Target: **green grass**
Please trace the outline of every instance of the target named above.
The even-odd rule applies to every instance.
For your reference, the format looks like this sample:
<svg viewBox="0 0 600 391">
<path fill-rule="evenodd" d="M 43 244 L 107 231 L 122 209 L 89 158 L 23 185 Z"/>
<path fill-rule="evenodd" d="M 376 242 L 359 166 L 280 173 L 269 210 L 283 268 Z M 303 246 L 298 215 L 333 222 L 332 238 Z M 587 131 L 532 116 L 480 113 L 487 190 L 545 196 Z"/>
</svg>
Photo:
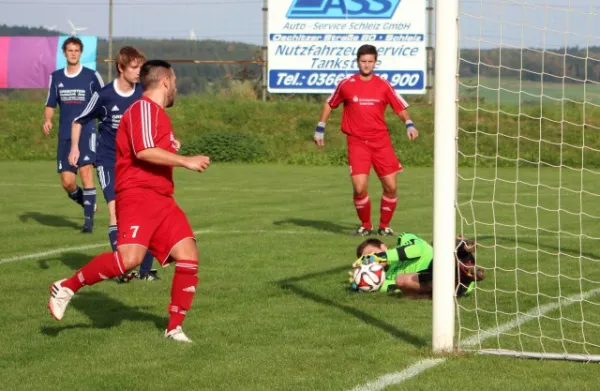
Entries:
<svg viewBox="0 0 600 391">
<path fill-rule="evenodd" d="M 327 124 L 326 150 L 318 150 L 311 139 L 322 108 L 322 102 L 317 103 L 301 100 L 266 102 L 246 99 L 191 95 L 180 97 L 169 113 L 176 137 L 182 141 L 184 147 L 196 144 L 201 137 L 209 133 L 248 133 L 263 145 L 268 154 L 260 157 L 259 162 L 281 163 L 299 165 L 341 165 L 345 163 L 345 136 L 339 131 L 342 110 L 336 110 Z M 0 100 L 0 160 L 55 160 L 57 120 L 57 114 L 51 135 L 47 137 L 42 132 L 40 116 L 43 110 L 43 102 L 23 100 Z M 432 130 L 433 119 L 431 107 L 423 106 L 413 113 L 414 120 L 420 126 L 422 137 L 416 146 L 407 139 L 404 125 L 389 109 L 387 115 L 397 150 L 403 153 L 412 164 L 424 164 L 431 159 L 429 151 L 433 148 Z M 201 151 L 213 155 L 226 155 L 227 151 Z"/>
<path fill-rule="evenodd" d="M 0 376 L 4 390 L 122 389 L 133 390 L 347 390 L 388 373 L 398 372 L 431 355 L 431 300 L 408 300 L 383 294 L 355 294 L 345 291 L 346 275 L 359 239 L 347 235 L 356 225 L 346 167 L 295 167 L 275 165 L 214 165 L 204 174 L 176 171 L 176 198 L 197 231 L 201 254 L 200 281 L 195 301 L 183 327 L 196 344 L 184 346 L 162 339 L 173 267 L 160 270 L 161 281 L 120 285 L 108 281 L 82 290 L 74 299 L 62 322 L 54 322 L 46 308 L 49 283 L 72 274 L 95 254 L 108 249 L 106 209 L 102 202 L 93 235 L 78 234 L 82 211 L 63 194 L 52 162 L 0 163 L 0 234 L 3 239 L 0 272 Z M 493 169 L 461 170 L 459 209 L 465 234 L 475 235 L 482 245 L 476 257 L 489 274 L 472 297 L 459 300 L 462 330 L 481 330 L 516 319 L 517 314 L 568 295 L 598 287 L 600 279 L 597 241 L 572 237 L 582 232 L 591 237 L 600 237 L 598 221 L 579 212 L 594 215 L 595 199 L 570 192 L 580 190 L 581 178 L 572 171 L 521 169 L 516 186 L 516 169 Z M 598 372 L 595 365 L 482 356 L 458 355 L 412 379 L 385 390 L 479 389 L 492 390 L 551 390 L 594 389 Z M 543 346 L 560 352 L 563 346 L 551 338 L 583 342 L 580 319 L 599 324 L 598 297 L 591 297 L 588 303 L 575 303 L 486 341 L 484 346 L 538 350 Z M 397 230 L 411 230 L 431 240 L 433 179 L 431 168 L 408 169 L 399 176 L 400 201 L 393 225 Z M 600 343 L 600 328 L 591 325 L 585 327 L 586 349 L 600 355 L 592 344 Z M 11 263 L 8 258 L 54 250 L 61 253 Z M 380 190 L 372 177 L 371 192 L 376 220 Z M 600 183 L 585 177 L 585 191 L 600 194 Z M 568 351 L 581 354 L 583 345 L 567 343 Z M 561 192 L 550 187 L 529 186 L 538 181 L 548 186 L 561 186 Z M 86 250 L 73 247 L 97 244 L 101 247 Z"/>
<path fill-rule="evenodd" d="M 600 288 L 598 276 L 600 256 L 597 202 L 600 187 L 589 172 L 555 168 L 545 168 L 538 171 L 529 169 L 513 170 L 462 170 L 459 185 L 461 189 L 459 200 L 463 231 L 468 236 L 476 235 L 482 244 L 478 257 L 493 271 L 487 278 L 492 287 L 482 287 L 475 302 L 464 304 L 466 310 L 478 310 L 477 318 L 465 319 L 465 328 L 477 329 L 478 325 L 512 320 L 516 312 L 525 312 L 536 305 L 558 304 L 558 296 L 568 296 Z M 588 351 L 600 355 L 600 350 L 589 337 L 589 332 L 597 336 L 600 316 L 595 309 L 598 305 L 583 301 L 547 314 L 541 320 L 528 323 L 501 340 L 502 348 L 537 351 L 544 349 L 557 352 Z M 497 346 L 498 341 L 489 339 L 483 347 Z M 591 298 L 591 302 L 598 303 L 598 299 Z"/>
<path fill-rule="evenodd" d="M 225 161 L 321 166 L 342 166 L 346 164 L 346 139 L 339 129 L 342 110 L 335 110 L 327 125 L 325 149 L 318 150 L 312 140 L 314 128 L 323 104 L 300 99 L 268 102 L 246 99 L 203 96 L 186 96 L 180 98 L 169 112 L 177 139 L 181 139 L 185 153 L 203 153 Z M 534 102 L 526 101 L 527 95 L 521 94 L 522 102 L 503 97 L 486 97 L 480 101 L 462 91 L 459 103 L 459 166 L 505 167 L 545 165 L 600 168 L 600 107 L 594 99 L 570 101 L 559 101 L 547 95 Z M 50 137 L 43 136 L 40 119 L 41 107 L 39 102 L 20 100 L 0 100 L 0 160 L 54 160 L 57 140 L 55 131 Z M 413 142 L 408 141 L 404 127 L 396 116 L 388 109 L 387 117 L 393 144 L 405 167 L 433 167 L 434 131 L 433 106 L 415 104 L 409 110 L 420 132 L 419 138 Z M 545 83 L 544 90 L 563 94 L 561 85 Z M 566 85 L 565 93 L 581 94 L 577 85 Z M 493 84 L 494 80 L 485 78 L 480 84 Z M 501 83 L 516 83 L 509 78 Z M 524 83 L 534 89 L 535 83 Z"/>
</svg>

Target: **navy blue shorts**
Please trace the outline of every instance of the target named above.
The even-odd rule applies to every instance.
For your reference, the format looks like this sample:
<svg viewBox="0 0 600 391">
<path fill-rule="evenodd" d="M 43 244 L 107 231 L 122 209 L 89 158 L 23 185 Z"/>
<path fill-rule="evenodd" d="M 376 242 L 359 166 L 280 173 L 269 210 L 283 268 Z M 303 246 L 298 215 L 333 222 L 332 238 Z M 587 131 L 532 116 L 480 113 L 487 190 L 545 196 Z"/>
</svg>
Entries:
<svg viewBox="0 0 600 391">
<path fill-rule="evenodd" d="M 81 167 L 92 164 L 95 164 L 96 158 L 96 132 L 83 132 L 82 130 L 79 143 L 80 157 L 79 156 L 78 166 Z M 77 173 L 78 168 L 70 165 L 68 159 L 71 148 L 71 140 L 59 140 L 57 151 L 57 173 L 66 172 L 70 172 Z"/>
<path fill-rule="evenodd" d="M 115 200 L 115 164 L 111 163 L 97 162 L 96 168 L 99 182 L 103 192 L 105 200 L 108 204 L 111 201 Z"/>
</svg>

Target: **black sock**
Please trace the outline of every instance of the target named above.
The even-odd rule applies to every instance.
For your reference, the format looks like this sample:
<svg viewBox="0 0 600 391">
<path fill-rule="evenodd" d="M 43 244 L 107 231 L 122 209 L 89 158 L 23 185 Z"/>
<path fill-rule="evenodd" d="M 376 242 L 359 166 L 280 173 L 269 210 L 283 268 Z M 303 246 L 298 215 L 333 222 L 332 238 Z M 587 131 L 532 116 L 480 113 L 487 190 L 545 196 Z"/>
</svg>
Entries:
<svg viewBox="0 0 600 391">
<path fill-rule="evenodd" d="M 149 272 L 152 268 L 154 258 L 152 254 L 148 251 L 145 256 L 140 266 L 140 274 L 144 274 Z"/>
<path fill-rule="evenodd" d="M 68 193 L 69 198 L 78 203 L 78 204 L 83 206 L 83 191 L 80 186 L 76 186 L 76 189 L 73 191 Z"/>
</svg>

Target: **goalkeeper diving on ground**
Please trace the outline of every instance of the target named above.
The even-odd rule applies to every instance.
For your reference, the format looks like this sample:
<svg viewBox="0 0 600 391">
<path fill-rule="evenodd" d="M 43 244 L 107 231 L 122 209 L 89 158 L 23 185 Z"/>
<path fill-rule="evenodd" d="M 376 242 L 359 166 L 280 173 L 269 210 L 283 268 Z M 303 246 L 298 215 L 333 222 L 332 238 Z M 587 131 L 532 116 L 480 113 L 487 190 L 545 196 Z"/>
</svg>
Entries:
<svg viewBox="0 0 600 391">
<path fill-rule="evenodd" d="M 380 239 L 370 238 L 364 241 L 357 247 L 356 254 L 358 258 L 352 265 L 353 270 L 358 267 L 374 263 L 378 263 L 385 268 L 385 278 L 378 292 L 394 292 L 401 291 L 403 295 L 413 298 L 427 298 L 432 296 L 433 266 L 433 248 L 428 242 L 417 235 L 405 232 L 398 236 L 396 246 L 390 250 Z M 476 281 L 481 281 L 485 279 L 485 272 L 483 268 L 476 266 L 475 255 L 476 242 L 466 239 L 460 236 L 456 240 L 456 246 L 455 259 L 456 263 L 455 290 L 457 297 L 469 295 L 475 288 Z M 353 277 L 353 271 L 349 271 L 351 290 L 358 290 Z"/>
</svg>

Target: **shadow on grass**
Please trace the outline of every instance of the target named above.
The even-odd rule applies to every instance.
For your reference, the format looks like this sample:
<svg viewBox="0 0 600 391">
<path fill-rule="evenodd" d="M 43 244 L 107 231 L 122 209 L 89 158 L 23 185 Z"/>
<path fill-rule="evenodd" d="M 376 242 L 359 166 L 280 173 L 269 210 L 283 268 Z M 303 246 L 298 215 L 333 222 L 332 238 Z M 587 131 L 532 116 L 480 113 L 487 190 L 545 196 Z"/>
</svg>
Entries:
<svg viewBox="0 0 600 391">
<path fill-rule="evenodd" d="M 289 218 L 282 220 L 274 221 L 273 224 L 277 226 L 294 225 L 300 227 L 304 227 L 313 228 L 321 231 L 333 233 L 338 234 L 344 234 L 351 235 L 358 225 L 343 224 L 339 224 L 334 222 L 321 220 L 312 220 L 293 218 Z"/>
<path fill-rule="evenodd" d="M 378 328 L 388 333 L 394 337 L 416 346 L 422 347 L 428 345 L 428 341 L 426 341 L 422 338 L 404 330 L 401 330 L 381 319 L 377 318 L 351 306 L 338 303 L 331 299 L 320 295 L 298 286 L 295 283 L 312 279 L 319 276 L 343 272 L 345 273 L 348 269 L 347 265 L 314 273 L 310 273 L 297 277 L 285 279 L 277 282 L 282 289 L 290 291 L 299 296 L 317 303 L 338 309 L 360 320 L 365 323 Z"/>
<path fill-rule="evenodd" d="M 70 311 L 76 311 L 83 312 L 90 320 L 92 324 L 79 324 L 60 326 L 45 326 L 41 327 L 41 333 L 45 335 L 55 337 L 61 332 L 72 329 L 109 329 L 120 326 L 125 321 L 144 322 L 153 323 L 156 329 L 162 330 L 167 327 L 168 317 L 162 317 L 142 311 L 148 307 L 134 306 L 136 307 L 126 305 L 99 292 L 83 292 L 77 294 L 72 300 L 65 316 L 68 318 Z"/>
<path fill-rule="evenodd" d="M 37 262 L 39 267 L 42 269 L 50 269 L 50 264 L 58 260 L 62 262 L 66 266 L 75 271 L 78 270 L 93 259 L 95 255 L 105 251 L 103 248 L 93 250 L 97 252 L 93 254 L 69 252 L 58 255 L 54 255 L 47 259 L 41 259 Z"/>
<path fill-rule="evenodd" d="M 19 220 L 24 223 L 26 223 L 30 220 L 34 220 L 42 225 L 59 228 L 71 228 L 76 230 L 80 230 L 82 226 L 62 216 L 46 214 L 38 212 L 26 212 L 19 215 Z M 83 221 L 83 215 L 82 218 Z"/>
<path fill-rule="evenodd" d="M 92 255 L 81 253 L 63 253 L 60 258 L 60 261 L 66 266 L 70 268 L 75 271 L 78 270 L 93 259 L 94 255 Z M 97 252 L 100 253 L 100 251 Z"/>
<path fill-rule="evenodd" d="M 595 253 L 583 251 L 581 253 L 579 248 L 564 246 L 559 247 L 555 245 L 549 244 L 550 240 L 547 238 L 540 239 L 539 242 L 534 240 L 518 237 L 519 238 L 505 236 L 481 235 L 476 239 L 482 242 L 488 240 L 499 239 L 503 241 L 514 243 L 522 243 L 537 246 L 541 249 L 558 252 L 560 249 L 560 252 L 574 257 L 584 256 L 585 257 L 596 260 L 600 260 L 600 253 Z M 552 239 L 556 242 L 557 239 Z"/>
</svg>

